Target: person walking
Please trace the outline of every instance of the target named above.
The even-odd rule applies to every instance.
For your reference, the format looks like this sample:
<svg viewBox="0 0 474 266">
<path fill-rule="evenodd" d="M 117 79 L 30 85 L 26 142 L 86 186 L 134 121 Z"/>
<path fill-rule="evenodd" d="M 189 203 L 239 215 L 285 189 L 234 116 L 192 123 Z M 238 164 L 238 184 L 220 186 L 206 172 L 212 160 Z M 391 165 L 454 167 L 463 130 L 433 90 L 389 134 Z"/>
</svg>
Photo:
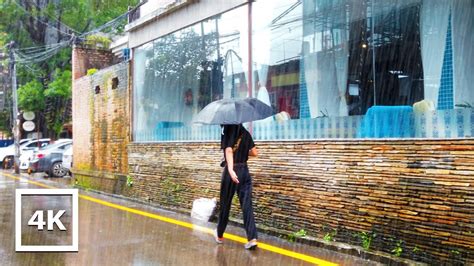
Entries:
<svg viewBox="0 0 474 266">
<path fill-rule="evenodd" d="M 220 193 L 220 208 L 217 228 L 214 233 L 215 240 L 219 244 L 223 244 L 223 235 L 228 223 L 230 210 L 233 196 L 237 192 L 243 214 L 244 225 L 248 241 L 245 245 L 245 249 L 254 250 L 257 246 L 257 232 L 254 217 L 252 203 L 252 182 L 247 163 L 249 156 L 257 157 L 258 153 L 251 135 L 241 124 L 236 125 L 223 125 L 221 140 L 221 147 L 224 152 L 224 160 L 223 164 L 224 168 L 222 175 Z"/>
</svg>

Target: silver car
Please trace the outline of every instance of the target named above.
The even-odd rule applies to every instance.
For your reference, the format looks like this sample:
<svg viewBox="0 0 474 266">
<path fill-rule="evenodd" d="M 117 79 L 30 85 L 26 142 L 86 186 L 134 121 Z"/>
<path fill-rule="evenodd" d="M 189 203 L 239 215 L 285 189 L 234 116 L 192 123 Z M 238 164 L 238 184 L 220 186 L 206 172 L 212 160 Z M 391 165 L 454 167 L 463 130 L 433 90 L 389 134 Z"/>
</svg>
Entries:
<svg viewBox="0 0 474 266">
<path fill-rule="evenodd" d="M 62 161 L 62 165 L 66 172 L 68 172 L 70 176 L 71 174 L 71 170 L 73 162 L 73 146 L 71 146 L 65 150 L 63 154 Z"/>
</svg>

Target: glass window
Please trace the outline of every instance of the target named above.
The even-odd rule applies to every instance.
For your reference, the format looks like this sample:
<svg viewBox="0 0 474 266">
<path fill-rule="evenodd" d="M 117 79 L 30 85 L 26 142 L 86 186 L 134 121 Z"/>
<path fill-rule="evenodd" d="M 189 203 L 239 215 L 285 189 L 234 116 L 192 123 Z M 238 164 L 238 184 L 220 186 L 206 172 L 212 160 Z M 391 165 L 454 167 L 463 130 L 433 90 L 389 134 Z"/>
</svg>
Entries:
<svg viewBox="0 0 474 266">
<path fill-rule="evenodd" d="M 38 146 L 38 142 L 33 142 L 27 145 L 26 146 L 27 148 L 36 147 Z"/>
<path fill-rule="evenodd" d="M 192 120 L 200 110 L 212 101 L 224 98 L 243 98 L 249 96 L 248 75 L 246 70 L 248 65 L 248 25 L 247 21 L 248 7 L 244 6 L 214 17 L 160 38 L 135 49 L 134 72 L 134 141 L 214 140 L 220 139 L 220 131 L 218 126 L 203 126 L 193 125 Z"/>
<path fill-rule="evenodd" d="M 473 13 L 472 1 L 396 0 L 305 0 L 301 1 L 273 0 L 258 0 L 253 5 L 253 75 L 256 82 L 254 95 L 274 108 L 276 116 L 254 124 L 254 135 L 259 139 L 368 138 L 450 137 L 472 137 L 474 133 L 474 91 L 468 84 L 472 82 L 473 64 Z"/>
<path fill-rule="evenodd" d="M 134 68 L 134 141 L 151 141 L 216 140 L 220 138 L 218 126 L 196 126 L 191 121 L 201 109 L 212 101 L 224 98 L 256 97 L 273 108 L 275 115 L 252 124 L 252 133 L 257 140 L 337 138 L 462 138 L 474 136 L 474 90 L 470 87 L 474 82 L 474 31 L 474 17 L 472 0 L 258 0 L 252 3 L 252 33 L 248 32 L 248 5 L 241 7 L 177 31 L 135 49 Z M 252 50 L 249 54 L 248 37 L 252 40 Z M 247 73 L 250 59 L 252 71 Z"/>
</svg>

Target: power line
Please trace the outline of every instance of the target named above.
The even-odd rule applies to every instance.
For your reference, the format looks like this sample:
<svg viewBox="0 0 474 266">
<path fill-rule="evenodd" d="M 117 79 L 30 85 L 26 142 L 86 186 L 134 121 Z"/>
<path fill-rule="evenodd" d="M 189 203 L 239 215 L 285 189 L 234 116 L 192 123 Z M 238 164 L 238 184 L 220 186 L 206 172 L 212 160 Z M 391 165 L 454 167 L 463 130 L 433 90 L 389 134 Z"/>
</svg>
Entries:
<svg viewBox="0 0 474 266">
<path fill-rule="evenodd" d="M 27 68 L 33 73 L 37 74 L 41 74 L 42 73 L 38 70 L 32 68 L 27 64 L 20 64 L 23 66 Z"/>
<path fill-rule="evenodd" d="M 34 51 L 34 52 L 30 52 L 25 53 L 17 50 L 14 50 L 19 54 L 24 57 L 35 57 L 42 56 L 42 55 L 50 53 L 50 52 L 62 47 L 68 44 L 68 42 L 64 42 L 66 43 L 62 43 L 59 45 L 57 45 L 41 52 Z"/>
<path fill-rule="evenodd" d="M 129 14 L 136 11 L 136 9 L 137 9 L 149 1 L 146 0 L 144 1 L 142 1 L 135 6 L 136 7 L 131 8 L 126 12 L 125 13 L 98 27 L 94 29 L 87 32 L 85 32 L 79 35 L 78 37 L 82 38 L 88 35 L 90 35 L 101 31 L 106 28 L 115 26 L 120 23 L 118 22 L 121 20 L 128 17 Z"/>
<path fill-rule="evenodd" d="M 127 12 L 104 24 L 94 29 L 87 32 L 85 32 L 79 35 L 78 37 L 82 38 L 88 35 L 89 35 L 102 31 L 103 29 L 115 26 L 119 24 L 121 20 L 127 17 L 130 11 Z"/>
<path fill-rule="evenodd" d="M 75 33 L 79 33 L 79 32 L 75 30 L 66 24 L 60 21 L 54 17 L 50 16 L 47 17 L 57 22 L 62 25 L 66 28 Z M 42 9 L 38 4 L 33 1 L 29 2 L 27 2 L 33 4 L 34 6 L 40 10 Z"/>
<path fill-rule="evenodd" d="M 57 54 L 61 49 L 66 47 L 70 45 L 73 39 L 72 37 L 69 41 L 60 43 L 59 42 L 57 46 L 53 47 L 41 52 L 25 53 L 22 52 L 15 49 L 15 55 L 18 63 L 36 63 L 41 62 Z"/>
<path fill-rule="evenodd" d="M 277 22 L 282 18 L 288 14 L 302 3 L 300 0 L 299 0 L 291 6 L 275 18 L 272 20 L 271 25 L 275 24 Z"/>
<path fill-rule="evenodd" d="M 41 20 L 35 16 L 33 15 L 20 4 L 15 0 L 11 1 L 17 6 L 24 12 L 29 16 L 39 22 L 49 27 L 56 29 L 58 31 L 70 36 L 74 36 L 69 33 L 65 32 L 50 24 Z"/>
<path fill-rule="evenodd" d="M 59 46 L 65 43 L 69 43 L 71 41 L 69 40 L 61 42 L 46 45 L 29 47 L 23 48 L 19 48 L 15 49 L 18 51 L 22 51 L 25 53 L 33 53 L 50 48 L 55 48 L 53 47 Z"/>
<path fill-rule="evenodd" d="M 121 20 L 127 17 L 130 13 L 134 11 L 147 1 L 143 1 L 123 14 L 100 26 L 92 30 L 83 33 L 78 36 L 68 33 L 62 31 L 56 27 L 42 21 L 33 15 L 17 2 L 14 0 L 13 1 L 16 5 L 28 15 L 34 19 L 52 28 L 54 28 L 61 32 L 71 36 L 70 40 L 48 45 L 28 47 L 14 50 L 15 57 L 18 57 L 17 63 L 36 63 L 41 62 L 53 56 L 58 53 L 60 49 L 64 48 L 75 42 L 76 38 L 84 40 L 86 36 L 99 32 L 109 27 L 113 27 L 119 24 Z M 72 30 L 71 28 L 64 24 L 68 28 Z"/>
</svg>

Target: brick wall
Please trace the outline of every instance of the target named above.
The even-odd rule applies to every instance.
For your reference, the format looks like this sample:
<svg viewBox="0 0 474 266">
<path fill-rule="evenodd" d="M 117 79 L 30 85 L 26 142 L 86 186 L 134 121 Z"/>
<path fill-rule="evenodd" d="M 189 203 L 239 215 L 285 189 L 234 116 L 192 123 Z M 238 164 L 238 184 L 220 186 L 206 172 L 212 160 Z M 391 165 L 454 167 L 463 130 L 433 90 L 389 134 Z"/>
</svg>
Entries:
<svg viewBox="0 0 474 266">
<path fill-rule="evenodd" d="M 73 113 L 74 145 L 73 149 L 74 159 L 73 166 L 76 180 L 83 185 L 93 188 L 100 188 L 112 192 L 118 191 L 115 188 L 117 179 L 123 180 L 123 176 L 128 173 L 128 164 L 127 147 L 130 134 L 128 76 L 129 66 L 127 61 L 98 71 L 93 75 L 74 80 L 73 85 Z M 117 88 L 112 88 L 114 78 L 119 79 Z M 89 176 L 102 177 L 99 179 L 84 179 Z"/>
<path fill-rule="evenodd" d="M 102 69 L 110 66 L 117 61 L 113 53 L 107 50 L 100 50 L 81 47 L 76 46 L 73 50 L 72 55 L 72 64 L 73 80 L 80 78 L 86 75 L 88 70 L 94 68 L 98 69 Z"/>
<path fill-rule="evenodd" d="M 289 233 L 304 229 L 312 236 L 321 238 L 327 233 L 337 230 L 336 241 L 361 245 L 361 232 L 376 232 L 371 249 L 390 253 L 401 240 L 404 257 L 433 263 L 442 260 L 449 262 L 474 262 L 474 139 L 461 140 L 389 140 L 379 141 L 329 140 L 298 142 L 257 142 L 260 152 L 260 157 L 250 162 L 250 168 L 253 175 L 255 212 L 258 226 L 277 233 Z M 218 165 L 222 156 L 217 143 L 130 143 L 130 114 L 128 81 L 129 65 L 125 62 L 101 70 L 93 75 L 75 79 L 73 83 L 74 171 L 75 181 L 81 186 L 121 194 L 159 204 L 164 207 L 189 213 L 193 199 L 201 197 L 218 197 L 221 169 Z M 241 213 L 236 200 L 232 212 L 232 220 L 241 222 Z M 127 173 L 133 178 L 133 187 L 125 186 Z M 119 79 L 118 87 L 112 90 L 112 80 L 115 76 Z M 96 87 L 100 87 L 100 92 L 96 93 Z"/>
<path fill-rule="evenodd" d="M 86 76 L 84 77 L 73 81 L 72 88 L 72 105 L 73 137 L 73 143 L 74 167 L 86 168 L 90 168 L 91 152 L 87 147 L 91 147 L 92 143 L 90 138 L 92 125 L 89 113 L 91 104 L 92 94 L 93 92 L 91 86 L 91 77 Z"/>
<path fill-rule="evenodd" d="M 257 142 L 261 155 L 249 164 L 253 175 L 255 212 L 258 225 L 272 228 L 280 232 L 294 232 L 304 228 L 312 236 L 321 238 L 330 231 L 337 229 L 335 240 L 360 245 L 361 238 L 357 233 L 374 231 L 377 235 L 373 239 L 371 248 L 391 252 L 398 241 L 402 240 L 403 256 L 429 262 L 449 261 L 474 262 L 474 140 L 429 140 L 345 141 L 284 142 Z M 129 144 L 129 171 L 134 180 L 134 186 L 125 190 L 126 195 L 157 203 L 168 207 L 190 212 L 192 200 L 201 197 L 218 197 L 221 169 L 218 165 L 221 156 L 217 143 L 196 143 L 138 144 Z M 241 219 L 239 204 L 234 204 L 232 216 L 236 219 Z"/>
</svg>

